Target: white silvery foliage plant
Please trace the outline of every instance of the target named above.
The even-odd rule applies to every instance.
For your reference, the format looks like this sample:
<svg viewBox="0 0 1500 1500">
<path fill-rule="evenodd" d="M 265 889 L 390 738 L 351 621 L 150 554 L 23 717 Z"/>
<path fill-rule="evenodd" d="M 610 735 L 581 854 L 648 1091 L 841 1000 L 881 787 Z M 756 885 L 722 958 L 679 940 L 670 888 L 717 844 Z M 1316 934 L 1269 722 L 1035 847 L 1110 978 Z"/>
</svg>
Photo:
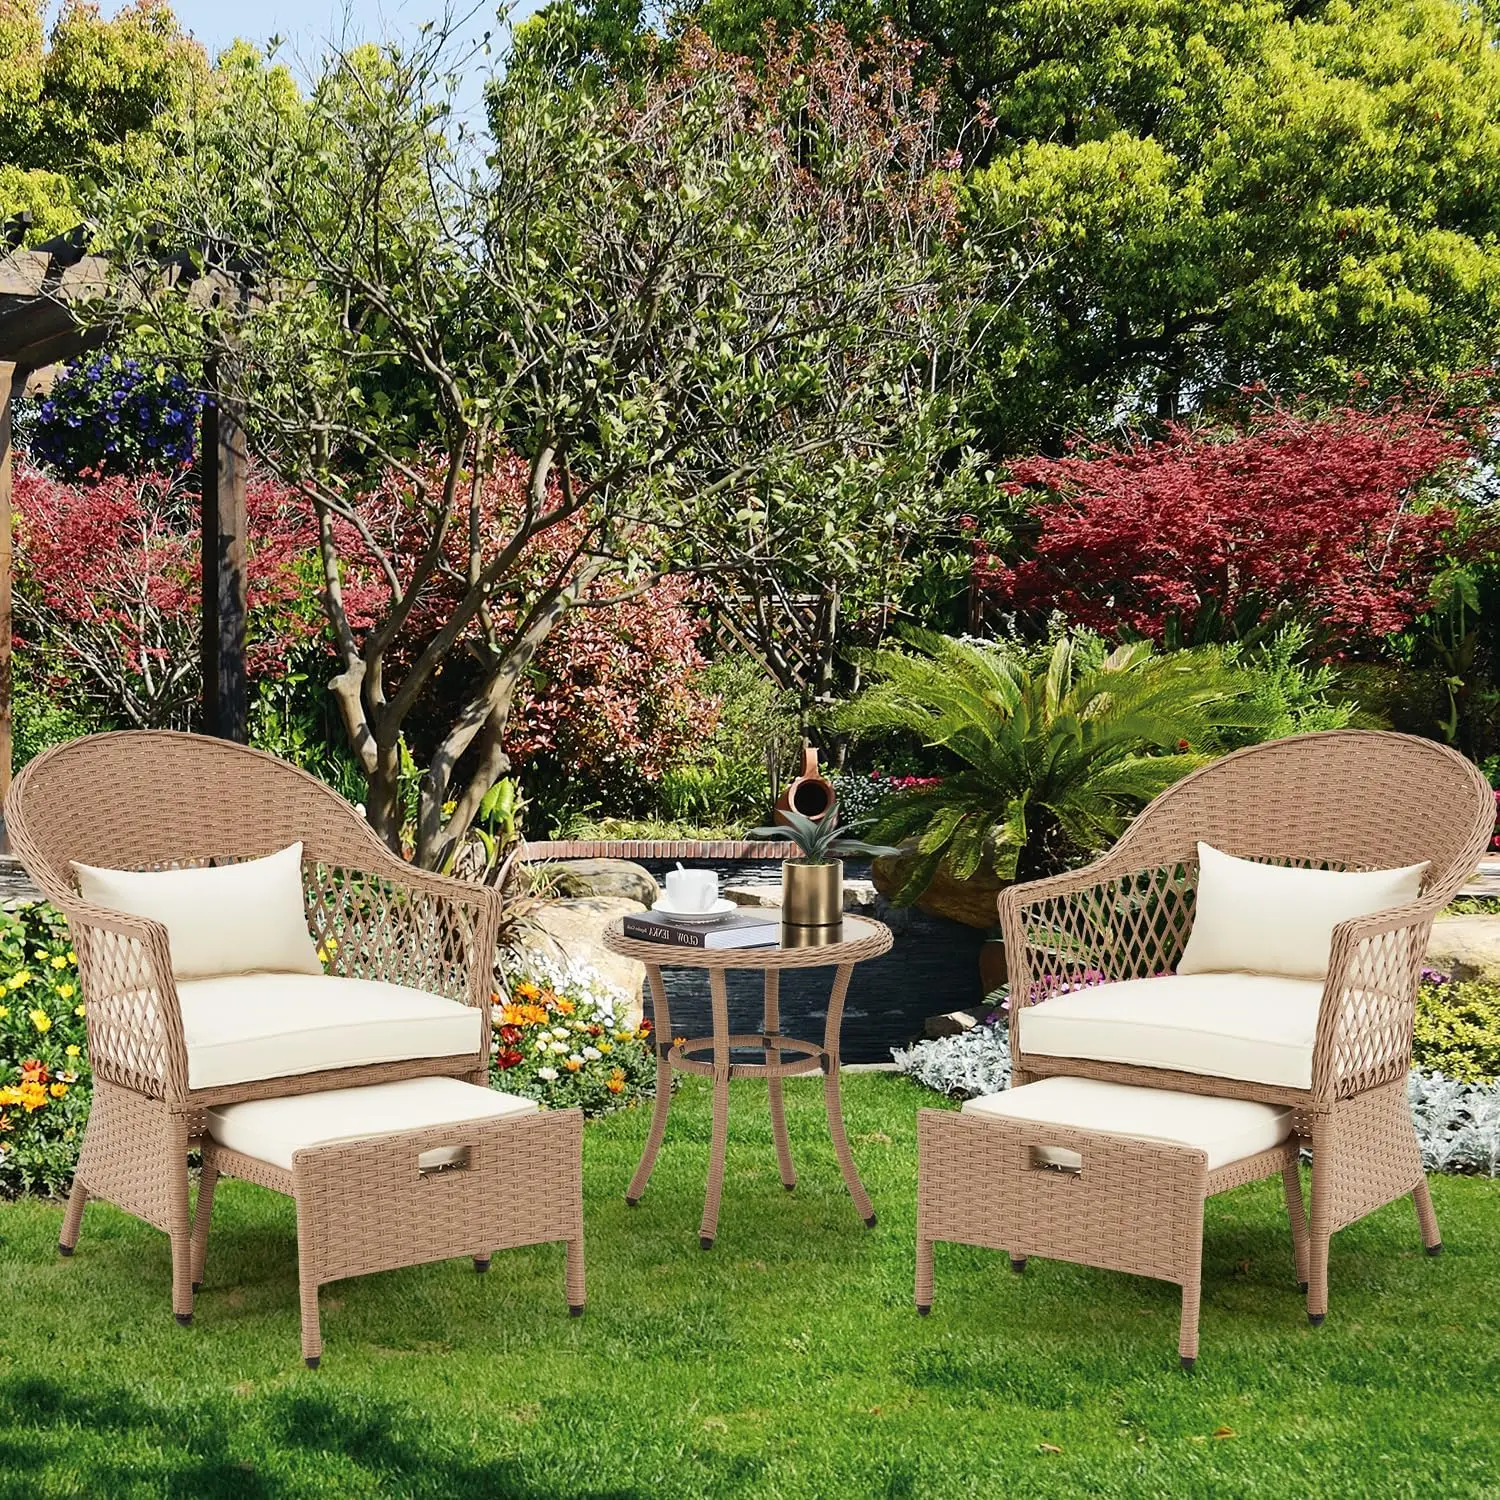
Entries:
<svg viewBox="0 0 1500 1500">
<path fill-rule="evenodd" d="M 1500 1176 L 1500 1082 L 1480 1084 L 1455 1081 L 1435 1072 L 1414 1071 L 1409 1077 L 1409 1097 L 1424 1164 L 1428 1170 Z"/>
<path fill-rule="evenodd" d="M 1010 1086 L 1011 1066 L 1007 1028 L 1003 1023 L 976 1026 L 956 1035 L 918 1042 L 906 1049 L 891 1049 L 899 1071 L 948 1096 L 968 1098 L 1001 1092 Z"/>
</svg>

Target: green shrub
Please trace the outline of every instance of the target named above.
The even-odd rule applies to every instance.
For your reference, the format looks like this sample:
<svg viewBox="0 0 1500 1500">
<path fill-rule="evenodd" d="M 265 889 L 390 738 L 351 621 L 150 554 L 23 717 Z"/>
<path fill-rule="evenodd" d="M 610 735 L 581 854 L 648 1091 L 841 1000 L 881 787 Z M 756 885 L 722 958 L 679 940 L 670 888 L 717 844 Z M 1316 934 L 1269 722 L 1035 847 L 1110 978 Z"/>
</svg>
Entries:
<svg viewBox="0 0 1500 1500">
<path fill-rule="evenodd" d="M 89 1105 L 90 1075 L 85 1054 L 84 1008 L 79 991 L 76 954 L 71 950 L 66 924 L 54 907 L 30 902 L 0 913 L 0 1198 L 26 1192 L 61 1194 L 71 1181 Z"/>
<path fill-rule="evenodd" d="M 1481 981 L 1431 982 L 1421 985 L 1416 1011 L 1413 1059 L 1415 1068 L 1438 1071 L 1455 1080 L 1472 1083 L 1489 1082 L 1500 1076 L 1500 985 Z"/>
</svg>

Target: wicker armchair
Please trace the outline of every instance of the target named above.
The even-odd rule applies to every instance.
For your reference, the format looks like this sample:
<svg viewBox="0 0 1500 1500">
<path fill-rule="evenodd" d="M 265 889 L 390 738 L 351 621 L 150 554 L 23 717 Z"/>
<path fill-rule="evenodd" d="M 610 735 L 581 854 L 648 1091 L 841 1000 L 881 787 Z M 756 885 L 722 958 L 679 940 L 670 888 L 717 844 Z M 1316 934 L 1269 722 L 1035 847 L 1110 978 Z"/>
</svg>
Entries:
<svg viewBox="0 0 1500 1500">
<path fill-rule="evenodd" d="M 435 1074 L 486 1082 L 493 966 L 500 900 L 493 891 L 417 870 L 390 853 L 355 809 L 300 768 L 224 740 L 177 733 L 130 731 L 89 736 L 48 750 L 21 770 L 5 802 L 6 820 L 16 853 L 32 878 L 68 918 L 78 958 L 95 1094 L 59 1244 L 71 1255 L 88 1198 L 98 1196 L 168 1233 L 171 1239 L 174 1313 L 185 1324 L 192 1314 L 188 1153 L 208 1108 L 235 1102 Z M 227 1076 L 221 1051 L 213 1084 L 195 1084 L 194 1014 L 222 1023 L 230 1008 L 189 1003 L 190 982 L 174 980 L 166 928 L 154 921 L 91 905 L 81 900 L 69 861 L 140 870 L 224 864 L 266 855 L 301 840 L 308 926 L 326 954 L 330 977 L 381 982 L 379 1000 L 395 1017 L 396 1040 L 348 1049 L 351 1065 L 302 1070 L 288 1039 L 274 1029 L 256 1037 L 257 1006 L 237 1006 L 234 1021 L 264 1057 L 268 1048 L 281 1053 L 265 1076 Z M 403 996 L 428 1020 L 437 1013 L 443 1037 L 462 1036 L 463 1051 L 410 1057 L 402 1050 Z M 369 990 L 303 975 L 294 1019 L 326 993 L 342 995 L 343 1015 L 360 1021 Z M 323 1056 L 337 1055 L 346 1031 L 331 1022 L 320 1033 Z"/>
<path fill-rule="evenodd" d="M 1016 1085 L 1059 1073 L 1295 1106 L 1312 1154 L 1308 1314 L 1315 1324 L 1326 1315 L 1329 1242 L 1333 1232 L 1398 1197 L 1411 1194 L 1429 1254 L 1442 1248 L 1406 1098 L 1417 986 L 1433 918 L 1472 874 L 1493 830 L 1494 798 L 1481 773 L 1458 753 L 1421 738 L 1369 731 L 1334 731 L 1256 745 L 1207 765 L 1154 799 L 1107 854 L 1085 868 L 1005 890 L 998 902 L 1011 974 L 1010 1038 Z M 1174 972 L 1193 922 L 1199 839 L 1233 855 L 1287 865 L 1337 869 L 1375 869 L 1430 862 L 1419 901 L 1339 924 L 1324 981 L 1307 981 L 1306 1008 L 1299 1017 L 1303 1075 L 1293 1087 L 1242 1041 L 1247 1030 L 1269 1033 L 1286 1022 L 1267 1005 L 1255 1014 L 1207 1005 L 1191 1011 L 1186 1025 L 1213 1037 L 1217 1057 L 1234 1056 L 1234 1068 L 1146 1066 L 1140 1054 L 1151 1050 L 1152 1001 L 1166 994 L 1151 982 Z M 1072 1052 L 1054 1018 L 1070 1006 L 1107 1020 L 1116 998 L 1131 1005 L 1146 1048 L 1121 1047 L 1119 1037 Z M 1229 975 L 1245 995 L 1253 976 Z"/>
</svg>

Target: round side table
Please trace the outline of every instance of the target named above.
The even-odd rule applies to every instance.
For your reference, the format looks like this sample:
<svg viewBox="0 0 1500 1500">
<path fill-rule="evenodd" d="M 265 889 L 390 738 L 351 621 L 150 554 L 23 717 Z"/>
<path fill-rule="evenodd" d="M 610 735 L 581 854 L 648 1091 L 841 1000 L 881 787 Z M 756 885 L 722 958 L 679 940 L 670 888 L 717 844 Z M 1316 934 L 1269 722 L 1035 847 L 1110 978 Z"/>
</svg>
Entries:
<svg viewBox="0 0 1500 1500">
<path fill-rule="evenodd" d="M 604 936 L 605 947 L 645 964 L 652 994 L 657 1080 L 653 1117 L 645 1149 L 625 1198 L 633 1207 L 645 1191 L 664 1135 L 670 1106 L 672 1070 L 710 1077 L 713 1081 L 713 1120 L 706 1197 L 699 1238 L 703 1250 L 711 1248 L 716 1238 L 727 1142 L 729 1083 L 738 1077 L 766 1078 L 773 1132 L 783 1186 L 790 1192 L 796 1181 L 785 1119 L 781 1079 L 821 1070 L 830 1133 L 847 1189 L 867 1227 L 877 1219 L 852 1158 L 842 1116 L 839 1082 L 840 1030 L 846 995 L 855 963 L 887 953 L 893 940 L 884 924 L 865 918 L 846 917 L 836 939 L 811 945 L 706 949 L 627 938 L 617 922 Z M 835 968 L 822 1045 L 781 1035 L 779 1017 L 779 976 L 782 969 Z M 707 970 L 711 997 L 713 1036 L 673 1043 L 668 1000 L 661 972 L 664 966 Z M 764 982 L 764 1025 L 756 1033 L 730 1034 L 725 974 L 729 970 L 762 970 Z M 757 1060 L 736 1060 L 735 1053 L 759 1053 Z"/>
</svg>

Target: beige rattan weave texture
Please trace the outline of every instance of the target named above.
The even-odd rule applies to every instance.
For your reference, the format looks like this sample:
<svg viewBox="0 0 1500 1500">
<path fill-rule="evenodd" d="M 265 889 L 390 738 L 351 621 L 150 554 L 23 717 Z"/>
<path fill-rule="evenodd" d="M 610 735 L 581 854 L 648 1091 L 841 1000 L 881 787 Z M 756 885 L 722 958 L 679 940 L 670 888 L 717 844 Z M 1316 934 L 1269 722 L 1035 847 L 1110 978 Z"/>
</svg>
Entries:
<svg viewBox="0 0 1500 1500">
<path fill-rule="evenodd" d="M 466 1255 L 473 1257 L 476 1270 L 488 1270 L 492 1251 L 559 1241 L 567 1242 L 566 1293 L 571 1314 L 581 1314 L 585 1302 L 581 1159 L 583 1113 L 571 1110 L 432 1127 L 297 1151 L 292 1172 L 226 1148 L 209 1138 L 203 1140 L 203 1176 L 192 1232 L 193 1288 L 202 1284 L 214 1190 L 220 1175 L 236 1176 L 289 1195 L 296 1201 L 303 1357 L 316 1368 L 323 1350 L 317 1290 L 330 1281 Z M 421 1155 L 438 1147 L 468 1152 L 461 1166 L 422 1174 L 417 1167 Z"/>
<path fill-rule="evenodd" d="M 1013 1269 L 1023 1271 L 1028 1257 L 1052 1258 L 1174 1282 L 1183 1288 L 1178 1352 L 1184 1368 L 1191 1369 L 1198 1353 L 1204 1203 L 1208 1196 L 1280 1173 L 1284 1180 L 1298 1281 L 1306 1281 L 1308 1261 L 1307 1231 L 1298 1171 L 1298 1139 L 1209 1172 L 1204 1151 L 1119 1135 L 1001 1119 L 984 1119 L 947 1111 L 918 1111 L 919 1170 L 915 1299 L 919 1312 L 929 1312 L 933 1298 L 934 1242 L 959 1242 L 1008 1251 Z M 1083 1168 L 1076 1172 L 1035 1165 L 1033 1152 L 1057 1146 L 1080 1154 Z"/>
<path fill-rule="evenodd" d="M 1410 1062 L 1416 991 L 1433 918 L 1471 876 L 1494 828 L 1494 797 L 1478 768 L 1447 747 L 1417 737 L 1369 731 L 1336 731 L 1275 741 L 1233 753 L 1195 772 L 1151 802 L 1111 850 L 1088 867 L 1002 891 L 999 904 L 1011 979 L 1011 1039 L 1016 1085 L 1047 1075 L 1064 1074 L 1298 1106 L 1313 1150 L 1308 1315 L 1317 1323 L 1326 1315 L 1328 1242 L 1334 1229 L 1398 1196 L 1413 1195 L 1425 1245 L 1436 1255 L 1440 1241 L 1403 1091 Z M 1317 868 L 1372 869 L 1431 862 L 1420 901 L 1344 923 L 1336 928 L 1314 1047 L 1312 1088 L 1304 1090 L 1142 1067 L 1021 1052 L 1017 1018 L 1024 1007 L 1078 984 L 1146 977 L 1174 970 L 1192 925 L 1199 839 L 1239 857 Z"/>
<path fill-rule="evenodd" d="M 223 740 L 164 731 L 93 735 L 55 747 L 30 762 L 17 776 L 4 807 L 14 849 L 32 879 L 68 918 L 78 960 L 96 1094 L 61 1238 L 62 1251 L 71 1255 L 89 1195 L 104 1197 L 170 1233 L 173 1251 L 173 1308 L 180 1322 L 191 1321 L 188 1142 L 201 1133 L 203 1109 L 213 1105 L 420 1076 L 447 1075 L 485 1082 L 499 897 L 492 891 L 412 868 L 389 851 L 357 811 L 322 782 L 276 758 Z M 79 897 L 69 861 L 131 870 L 227 863 L 269 854 L 300 840 L 304 846 L 304 882 L 309 925 L 317 939 L 334 938 L 332 972 L 419 987 L 477 1007 L 484 1017 L 482 1048 L 473 1054 L 327 1071 L 192 1091 L 165 929 L 158 923 L 91 906 Z"/>
</svg>

